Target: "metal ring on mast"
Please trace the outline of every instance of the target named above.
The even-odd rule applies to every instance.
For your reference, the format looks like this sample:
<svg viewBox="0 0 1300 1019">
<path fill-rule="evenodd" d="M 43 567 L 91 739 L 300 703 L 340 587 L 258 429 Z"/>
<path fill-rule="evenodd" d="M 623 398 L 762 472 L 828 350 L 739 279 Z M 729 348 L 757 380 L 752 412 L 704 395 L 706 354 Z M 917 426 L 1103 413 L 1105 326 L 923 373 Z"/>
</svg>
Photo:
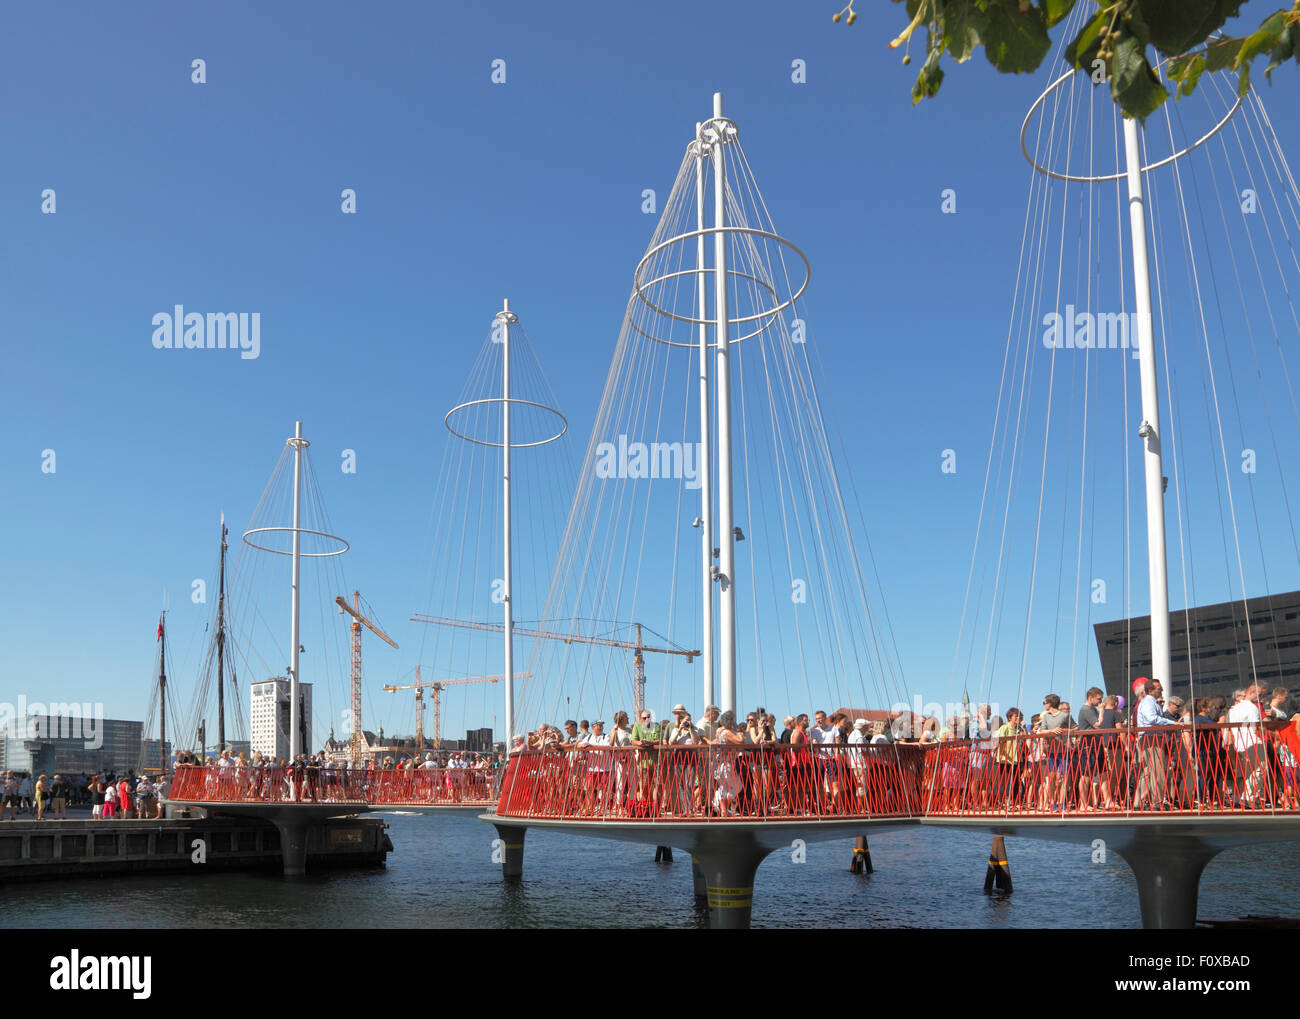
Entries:
<svg viewBox="0 0 1300 1019">
<path fill-rule="evenodd" d="M 269 526 L 251 529 L 243 533 L 242 540 L 251 547 L 275 554 L 292 555 L 292 552 L 260 544 L 249 539 L 250 535 L 269 532 L 279 532 L 309 534 L 339 542 L 342 547 L 336 550 L 325 552 L 299 552 L 300 557 L 305 558 L 330 557 L 342 554 L 350 549 L 350 545 L 346 540 L 338 536 L 324 532 L 309 529 L 286 526 Z"/>
<path fill-rule="evenodd" d="M 543 403 L 515 398 L 489 397 L 464 402 L 453 407 L 445 415 L 444 424 L 453 435 L 473 443 L 494 448 L 501 448 L 504 443 L 482 440 L 461 432 L 451 424 L 451 416 L 457 412 L 476 405 L 497 404 L 505 404 L 531 406 L 553 414 L 560 419 L 562 426 L 558 432 L 545 438 L 529 442 L 510 442 L 510 448 L 526 448 L 540 446 L 557 440 L 567 432 L 568 426 L 567 418 L 558 410 Z"/>
<path fill-rule="evenodd" d="M 645 292 L 646 288 L 681 275 L 695 275 L 702 271 L 711 274 L 716 270 L 689 269 L 666 274 L 649 280 L 641 279 L 648 262 L 656 255 L 670 246 L 704 236 L 720 234 L 745 234 L 771 240 L 787 248 L 797 255 L 804 265 L 804 277 L 797 289 L 789 298 L 773 306 L 744 316 L 728 317 L 728 325 L 737 325 L 762 319 L 770 320 L 797 301 L 807 289 L 811 273 L 809 259 L 793 242 L 772 232 L 753 227 L 741 226 L 717 226 L 683 232 L 651 248 L 639 262 L 634 273 L 634 289 L 637 297 L 651 310 L 673 320 L 694 325 L 713 325 L 714 319 L 679 315 L 654 303 Z M 727 275 L 753 279 L 747 274 L 727 270 Z M 755 280 L 766 289 L 776 295 L 771 285 Z M 672 345 L 697 346 L 693 343 Z"/>
<path fill-rule="evenodd" d="M 652 341 L 671 346 L 698 349 L 698 341 L 676 341 L 657 336 L 641 328 L 633 317 L 629 315 L 628 322 L 631 328 Z M 779 315 L 781 307 L 758 313 L 766 318 L 755 330 L 730 339 L 732 343 L 738 343 L 757 336 L 769 328 Z M 779 300 L 777 292 L 773 286 L 754 275 L 728 268 L 726 276 L 749 280 L 769 293 L 774 302 Z M 699 276 L 699 269 L 689 268 L 666 274 L 646 283 L 647 287 L 666 280 L 682 276 Z M 649 304 L 644 298 L 637 294 L 642 303 Z M 730 323 L 736 323 L 737 319 L 730 319 Z M 704 271 L 711 274 L 714 270 L 710 269 Z"/>
<path fill-rule="evenodd" d="M 1068 182 L 1097 183 L 1122 180 L 1126 175 L 1124 171 L 1108 175 L 1077 175 L 1056 172 L 1041 165 L 1031 156 L 1027 148 L 1026 137 L 1029 124 L 1035 112 L 1059 86 L 1079 73 L 1087 73 L 1080 70 L 1071 70 L 1062 75 L 1048 86 L 1029 109 L 1022 123 L 1020 138 L 1022 153 L 1034 169 L 1048 177 Z M 1192 152 L 1217 134 L 1237 112 L 1244 100 L 1244 95 L 1239 95 L 1228 111 L 1209 131 L 1196 141 L 1181 150 L 1158 161 L 1141 167 L 1143 173 L 1165 166 Z M 1157 69 L 1167 63 L 1170 57 L 1157 63 Z"/>
</svg>

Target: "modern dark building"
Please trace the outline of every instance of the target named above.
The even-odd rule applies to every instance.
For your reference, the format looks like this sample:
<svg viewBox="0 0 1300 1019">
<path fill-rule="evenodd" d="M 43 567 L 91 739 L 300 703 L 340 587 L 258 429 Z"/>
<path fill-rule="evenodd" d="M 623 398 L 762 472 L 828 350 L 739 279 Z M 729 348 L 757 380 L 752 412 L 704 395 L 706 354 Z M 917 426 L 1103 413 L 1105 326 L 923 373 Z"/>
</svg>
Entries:
<svg viewBox="0 0 1300 1019">
<path fill-rule="evenodd" d="M 464 742 L 464 749 L 469 751 L 484 752 L 490 752 L 494 749 L 493 740 L 493 730 L 489 728 L 481 728 L 473 730 L 467 730 L 466 738 Z"/>
<path fill-rule="evenodd" d="M 1174 611 L 1170 613 L 1172 675 L 1166 691 L 1187 698 L 1194 689 L 1194 697 L 1231 696 L 1233 691 L 1257 680 L 1296 691 L 1300 684 L 1300 591 Z M 1150 616 L 1096 624 L 1094 628 L 1106 691 L 1129 697 L 1134 678 L 1151 675 L 1151 637 Z"/>
</svg>

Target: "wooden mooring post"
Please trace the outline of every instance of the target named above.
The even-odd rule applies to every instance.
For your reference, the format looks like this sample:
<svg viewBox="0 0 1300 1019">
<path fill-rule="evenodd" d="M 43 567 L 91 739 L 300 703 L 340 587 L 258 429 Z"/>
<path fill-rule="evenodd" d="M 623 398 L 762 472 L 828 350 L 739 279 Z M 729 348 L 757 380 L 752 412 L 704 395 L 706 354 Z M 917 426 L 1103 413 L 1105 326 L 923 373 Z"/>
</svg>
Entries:
<svg viewBox="0 0 1300 1019">
<path fill-rule="evenodd" d="M 1003 836 L 995 836 L 993 842 L 984 883 L 984 894 L 991 894 L 995 886 L 998 890 L 1008 894 L 1012 893 L 1013 888 Z"/>
</svg>

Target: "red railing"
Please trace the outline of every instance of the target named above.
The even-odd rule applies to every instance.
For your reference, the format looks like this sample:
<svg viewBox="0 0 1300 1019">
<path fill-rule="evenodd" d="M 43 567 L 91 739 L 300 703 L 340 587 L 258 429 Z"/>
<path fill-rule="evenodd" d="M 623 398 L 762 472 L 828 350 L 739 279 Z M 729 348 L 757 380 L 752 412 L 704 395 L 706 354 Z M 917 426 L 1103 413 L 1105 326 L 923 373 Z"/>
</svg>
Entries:
<svg viewBox="0 0 1300 1019">
<path fill-rule="evenodd" d="M 528 751 L 512 756 L 503 779 L 497 813 L 503 816 L 548 818 L 684 820 L 699 819 L 714 821 L 768 819 L 915 816 L 921 805 L 923 748 L 908 744 L 884 745 L 832 746 L 605 748 L 557 752 Z"/>
<path fill-rule="evenodd" d="M 834 746 L 604 748 L 555 752 L 527 751 L 512 756 L 501 784 L 496 813 L 506 817 L 587 820 L 819 820 L 946 816 L 1038 816 L 1285 813 L 1300 812 L 1297 772 L 1300 742 L 1279 723 L 1064 732 L 926 744 Z"/>
<path fill-rule="evenodd" d="M 1289 812 L 1300 810 L 1295 733 L 1279 722 L 1194 726 L 1172 725 L 1138 729 L 1057 731 L 1007 738 L 931 744 L 925 757 L 924 815 L 1050 815 L 1131 814 Z"/>
<path fill-rule="evenodd" d="M 456 805 L 491 806 L 499 795 L 500 770 L 443 768 L 407 770 L 255 768 L 179 766 L 167 796 L 171 801 L 225 803 L 350 803 L 373 806 L 403 806 Z"/>
</svg>

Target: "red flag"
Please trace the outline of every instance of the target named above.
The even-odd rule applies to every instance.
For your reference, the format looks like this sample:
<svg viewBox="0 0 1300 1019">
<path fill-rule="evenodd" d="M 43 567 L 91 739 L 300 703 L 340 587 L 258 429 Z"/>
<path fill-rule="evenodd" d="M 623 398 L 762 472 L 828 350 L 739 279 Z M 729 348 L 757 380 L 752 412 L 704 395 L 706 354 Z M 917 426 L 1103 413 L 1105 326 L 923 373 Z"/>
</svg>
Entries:
<svg viewBox="0 0 1300 1019">
<path fill-rule="evenodd" d="M 161 640 L 163 635 L 163 625 L 161 617 L 160 618 L 157 634 L 157 640 Z"/>
</svg>

